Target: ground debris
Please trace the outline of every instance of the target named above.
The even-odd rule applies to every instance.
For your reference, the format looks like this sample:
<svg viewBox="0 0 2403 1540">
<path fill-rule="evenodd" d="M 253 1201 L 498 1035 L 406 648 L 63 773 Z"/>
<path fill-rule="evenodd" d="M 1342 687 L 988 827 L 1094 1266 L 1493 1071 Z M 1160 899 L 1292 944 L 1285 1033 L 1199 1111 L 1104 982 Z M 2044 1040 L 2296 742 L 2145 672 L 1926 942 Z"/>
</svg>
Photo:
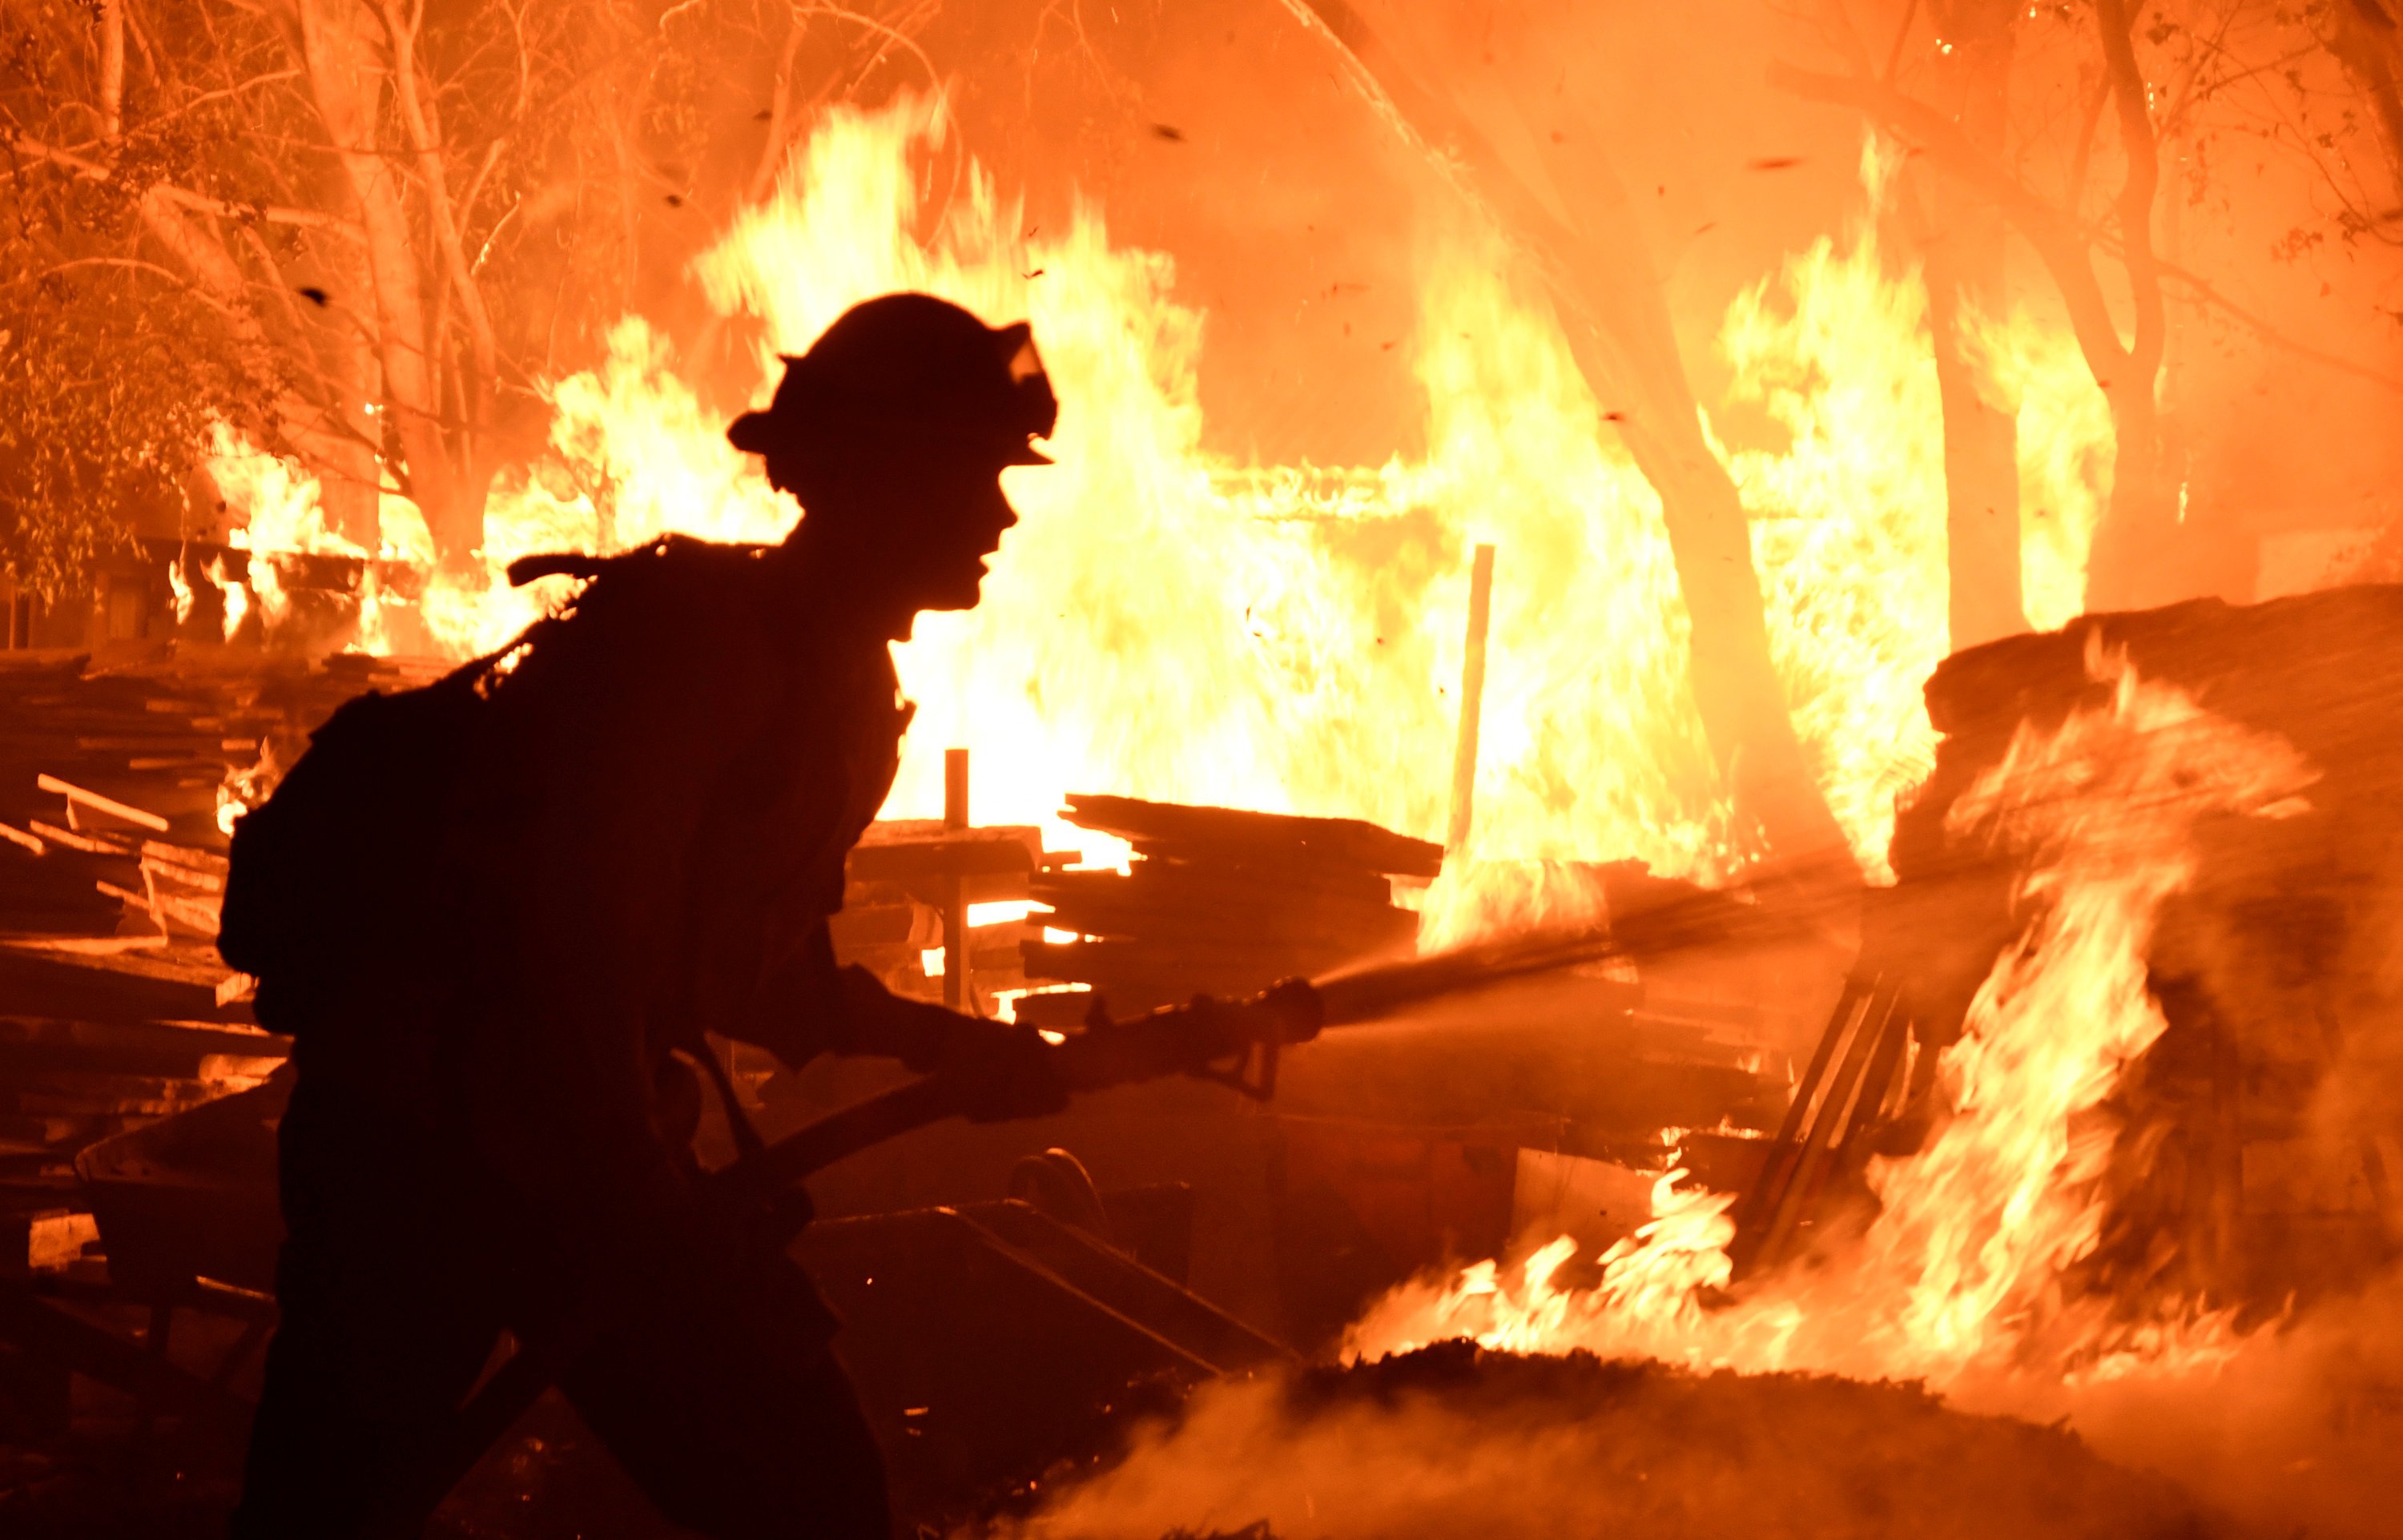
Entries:
<svg viewBox="0 0 2403 1540">
<path fill-rule="evenodd" d="M 2236 1533 L 2165 1479 L 2109 1464 L 2066 1429 L 1958 1411 L 1917 1384 L 1868 1383 L 1818 1375 L 1700 1373 L 1652 1362 L 1517 1355 L 1454 1341 L 1363 1365 L 1306 1369 L 1288 1380 L 1218 1384 L 1200 1390 L 1176 1420 L 1135 1439 L 1126 1462 L 1060 1491 L 1013 1532 L 1022 1540 L 1298 1535 L 1322 1540 L 1480 1535 L 1896 1536 L 2000 1540 L 2205 1537 Z"/>
</svg>

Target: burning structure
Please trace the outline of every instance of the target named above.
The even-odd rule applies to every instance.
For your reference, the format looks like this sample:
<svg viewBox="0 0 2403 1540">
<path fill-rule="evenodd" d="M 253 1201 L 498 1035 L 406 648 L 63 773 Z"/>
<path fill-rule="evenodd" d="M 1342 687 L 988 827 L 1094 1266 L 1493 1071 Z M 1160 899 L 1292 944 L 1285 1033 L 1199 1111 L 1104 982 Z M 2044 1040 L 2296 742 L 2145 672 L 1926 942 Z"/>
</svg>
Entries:
<svg viewBox="0 0 2403 1540">
<path fill-rule="evenodd" d="M 1446 1533 L 1464 1524 L 1940 1533 L 2383 1533 L 2396 1169 L 2387 830 L 2396 702 L 2388 257 L 2403 156 L 2392 20 L 2375 7 L 1855 5 L 1812 11 L 1266 3 L 1183 8 L 407 7 L 316 0 L 259 11 L 112 0 L 29 13 L 0 94 L 10 157 L 0 294 L 0 541 L 15 587 L 0 754 L 9 1228 L 0 1399 L 16 1461 L 0 1511 L 89 1533 L 154 1430 L 195 1479 L 129 1524 L 219 1504 L 274 1310 L 271 1145 L 286 1056 L 215 953 L 227 840 L 340 701 L 493 653 L 579 591 L 573 564 L 514 584 L 523 559 L 632 550 L 667 534 L 773 543 L 798 516 L 723 432 L 839 314 L 876 293 L 920 289 L 1033 327 L 1063 406 L 978 609 L 926 616 L 895 657 L 915 715 L 890 798 L 851 856 L 834 945 L 897 993 L 1099 1044 L 1113 1019 L 1311 975 L 1352 1012 L 1305 1047 L 1254 1046 L 1224 1077 L 1122 1088 L 1033 1125 L 927 1127 L 816 1172 L 801 1256 L 851 1324 L 846 1352 L 908 1518 L 1055 1534 Z M 467 1533 L 640 1533 L 651 1520 L 568 1413 L 542 1402 L 438 1520 Z M 906 1089 L 849 1060 L 793 1065 L 724 1040 L 712 1048 L 736 1105 L 771 1137 Z M 730 1161 L 738 1117 L 706 1112 L 700 1149 Z M 1400 978 L 1485 986 L 1359 1005 Z"/>
</svg>

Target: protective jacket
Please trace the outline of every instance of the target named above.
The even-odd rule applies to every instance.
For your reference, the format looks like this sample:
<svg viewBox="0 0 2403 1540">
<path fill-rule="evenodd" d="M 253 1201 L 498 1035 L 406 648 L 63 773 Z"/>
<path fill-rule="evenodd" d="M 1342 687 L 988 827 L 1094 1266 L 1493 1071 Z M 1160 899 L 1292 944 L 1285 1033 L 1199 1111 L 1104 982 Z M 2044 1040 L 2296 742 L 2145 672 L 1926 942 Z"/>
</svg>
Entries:
<svg viewBox="0 0 2403 1540">
<path fill-rule="evenodd" d="M 884 637 L 856 625 L 792 552 L 670 539 L 610 564 L 566 617 L 539 628 L 486 691 L 439 847 L 437 889 L 458 931 L 451 1006 L 465 1109 L 479 1150 L 520 1196 L 565 1227 L 615 1227 L 674 1175 L 684 1154 L 659 1122 L 653 1091 L 671 1050 L 700 1046 L 704 1031 L 765 1046 L 793 1065 L 846 1044 L 826 921 L 843 903 L 844 858 L 889 793 L 908 717 Z"/>
</svg>

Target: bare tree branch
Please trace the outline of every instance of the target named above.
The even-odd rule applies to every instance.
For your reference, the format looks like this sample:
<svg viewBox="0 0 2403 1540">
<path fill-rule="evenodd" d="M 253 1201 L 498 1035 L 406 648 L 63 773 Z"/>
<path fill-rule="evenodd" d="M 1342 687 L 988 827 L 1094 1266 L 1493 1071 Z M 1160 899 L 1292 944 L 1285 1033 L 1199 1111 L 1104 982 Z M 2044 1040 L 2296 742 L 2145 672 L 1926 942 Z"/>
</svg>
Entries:
<svg viewBox="0 0 2403 1540">
<path fill-rule="evenodd" d="M 319 210 L 272 205 L 238 203 L 200 194 L 161 182 L 133 191 L 146 198 L 155 195 L 185 210 L 239 221 L 255 220 L 336 234 L 354 241 L 364 241 L 365 235 L 358 226 Z M 111 168 L 72 152 L 59 149 L 21 134 L 9 142 L 18 154 L 61 166 L 83 180 L 114 184 L 116 176 Z"/>
<path fill-rule="evenodd" d="M 1769 68 L 1770 84 L 1803 99 L 1853 108 L 1935 157 L 1947 169 L 1993 199 L 2046 264 L 2063 296 L 2075 334 L 2097 381 L 2107 382 L 2123 373 L 2130 363 L 2082 234 L 2074 221 L 2027 189 L 1999 163 L 1975 147 L 1951 120 L 1934 109 L 1875 82 L 1805 71 L 1777 62 Z"/>
</svg>

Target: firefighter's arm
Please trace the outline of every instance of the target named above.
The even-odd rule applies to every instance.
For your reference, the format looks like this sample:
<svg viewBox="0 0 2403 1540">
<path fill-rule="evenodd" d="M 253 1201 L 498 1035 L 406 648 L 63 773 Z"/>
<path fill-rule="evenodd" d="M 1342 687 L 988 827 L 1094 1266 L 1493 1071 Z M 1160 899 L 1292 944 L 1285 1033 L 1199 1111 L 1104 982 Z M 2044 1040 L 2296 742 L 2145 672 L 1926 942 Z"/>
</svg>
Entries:
<svg viewBox="0 0 2403 1540">
<path fill-rule="evenodd" d="M 796 1066 L 821 1052 L 894 1058 L 914 1071 L 959 1075 L 979 1087 L 979 1117 L 999 1118 L 1044 1115 L 1064 1105 L 1065 1094 L 1052 1071 L 1052 1047 L 1030 1028 L 963 1015 L 942 1006 L 895 995 L 866 967 L 838 964 L 824 923 L 818 924 L 748 1012 L 753 1029 L 741 1034 Z"/>
<path fill-rule="evenodd" d="M 1065 1108 L 1068 1094 L 1058 1072 L 1057 1047 L 1030 1027 L 962 1015 L 943 1007 L 894 995 L 871 972 L 855 964 L 838 969 L 836 985 L 841 1051 L 887 1055 L 920 1072 L 955 1077 L 971 1091 L 968 1115 L 973 1121 L 993 1121 L 1050 1115 Z"/>
</svg>

